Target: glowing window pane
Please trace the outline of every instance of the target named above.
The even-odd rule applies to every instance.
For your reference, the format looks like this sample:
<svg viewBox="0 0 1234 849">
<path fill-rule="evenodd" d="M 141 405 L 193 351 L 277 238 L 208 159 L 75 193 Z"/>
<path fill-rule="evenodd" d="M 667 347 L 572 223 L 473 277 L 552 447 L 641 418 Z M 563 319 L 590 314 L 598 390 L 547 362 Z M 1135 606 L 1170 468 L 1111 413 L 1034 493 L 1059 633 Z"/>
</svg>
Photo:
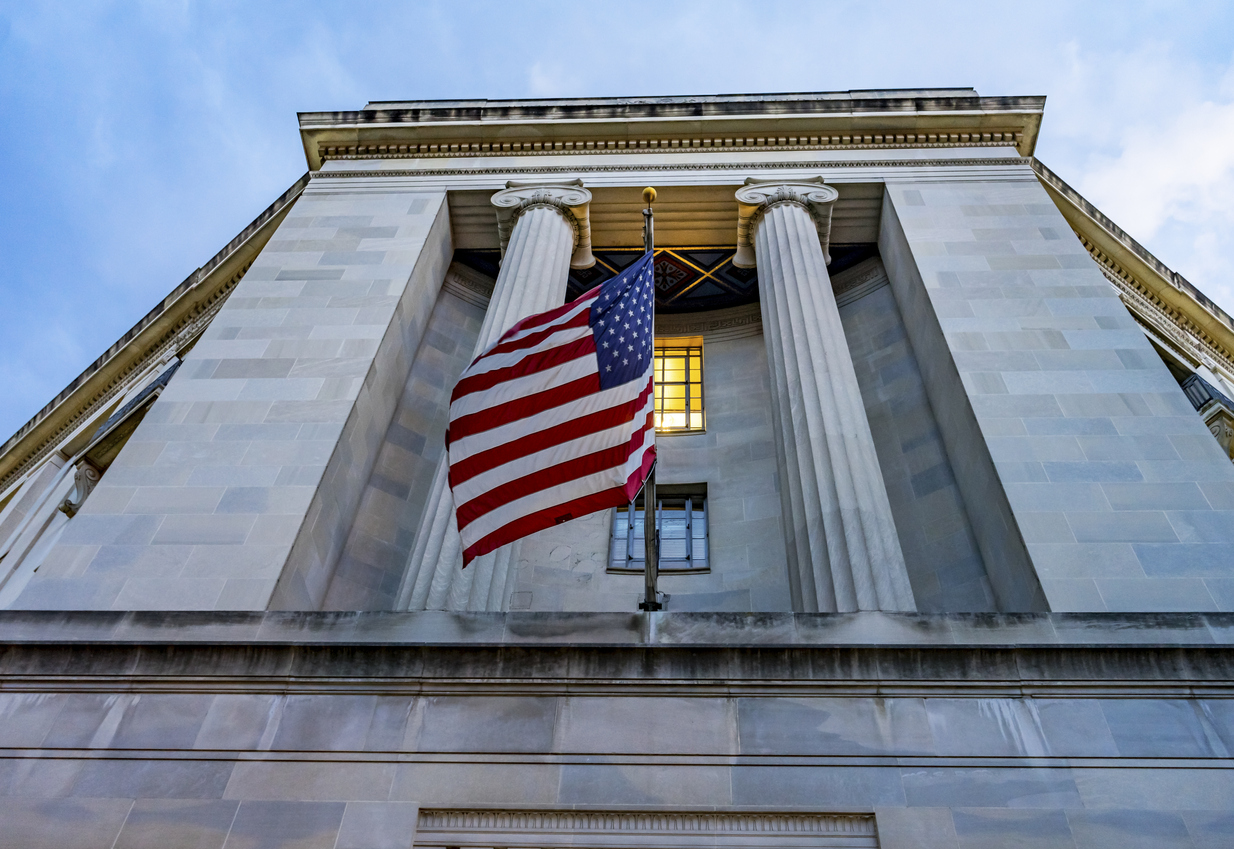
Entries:
<svg viewBox="0 0 1234 849">
<path fill-rule="evenodd" d="M 702 348 L 698 345 L 676 345 L 657 345 L 655 352 L 655 393 L 656 427 L 659 432 L 697 432 L 705 430 L 702 378 Z"/>
</svg>

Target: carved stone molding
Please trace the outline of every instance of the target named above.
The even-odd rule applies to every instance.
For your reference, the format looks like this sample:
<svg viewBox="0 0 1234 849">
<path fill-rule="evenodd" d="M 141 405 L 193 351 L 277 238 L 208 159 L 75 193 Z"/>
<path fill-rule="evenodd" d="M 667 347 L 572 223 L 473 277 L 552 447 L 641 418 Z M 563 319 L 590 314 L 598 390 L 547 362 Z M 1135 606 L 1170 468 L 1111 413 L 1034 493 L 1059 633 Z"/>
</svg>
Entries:
<svg viewBox="0 0 1234 849">
<path fill-rule="evenodd" d="M 831 280 L 838 307 L 844 306 L 889 283 L 887 275 L 881 259 L 875 257 L 864 261 L 834 276 Z"/>
<path fill-rule="evenodd" d="M 822 176 L 810 181 L 772 181 L 748 178 L 745 185 L 736 193 L 739 211 L 737 235 L 737 250 L 732 262 L 734 266 L 742 268 L 755 268 L 754 233 L 767 210 L 785 204 L 799 205 L 810 214 L 817 230 L 826 263 L 830 264 L 829 243 L 833 203 L 838 199 L 838 193 L 834 188 L 824 185 Z"/>
<path fill-rule="evenodd" d="M 1216 403 L 1202 413 L 1206 426 L 1223 449 L 1227 457 L 1234 461 L 1234 412 L 1226 408 L 1224 404 Z"/>
<path fill-rule="evenodd" d="M 1012 130 L 979 132 L 942 130 L 928 133 L 843 133 L 809 136 L 702 137 L 594 139 L 482 143 L 478 142 L 386 143 L 318 145 L 317 152 L 322 161 L 342 159 L 377 159 L 438 157 L 445 158 L 487 156 L 543 156 L 583 153 L 695 152 L 716 150 L 737 151 L 776 149 L 814 150 L 840 147 L 848 149 L 878 149 L 887 148 L 910 149 L 956 147 L 996 147 L 1019 146 L 1023 134 Z"/>
<path fill-rule="evenodd" d="M 659 315 L 656 319 L 656 338 L 702 336 L 707 342 L 714 342 L 760 335 L 762 331 L 762 318 L 760 304 L 755 303 L 735 307 L 691 313 Z"/>
<path fill-rule="evenodd" d="M 583 187 L 582 179 L 560 182 L 507 182 L 507 188 L 495 194 L 490 201 L 497 208 L 498 232 L 503 258 L 516 222 L 526 210 L 537 208 L 550 208 L 559 211 L 574 231 L 574 249 L 570 263 L 570 268 L 583 269 L 594 266 L 595 260 L 592 254 L 589 215 L 590 192 Z"/>
<path fill-rule="evenodd" d="M 639 173 L 662 173 L 706 171 L 711 172 L 770 170 L 782 171 L 787 167 L 785 162 L 690 162 L 674 164 L 649 164 L 631 161 L 620 165 L 601 165 L 581 164 L 564 166 L 542 165 L 531 167 L 460 167 L 395 169 L 375 171 L 319 171 L 313 173 L 313 179 L 370 179 L 378 177 L 437 177 L 442 176 L 527 174 L 626 173 L 636 169 Z M 998 167 L 1031 166 L 1033 159 L 1024 157 L 1000 157 L 994 158 L 888 159 L 878 160 L 817 160 L 790 164 L 794 168 L 812 170 L 828 168 L 865 168 L 869 169 L 959 167 L 968 168 L 985 166 Z M 352 157 L 356 159 L 368 159 L 372 157 Z"/>
<path fill-rule="evenodd" d="M 483 308 L 487 308 L 495 285 L 495 281 L 483 274 L 459 263 L 452 263 L 447 271 L 443 286 L 445 290 L 468 303 Z"/>
<path fill-rule="evenodd" d="M 86 459 L 80 459 L 75 466 L 74 481 L 74 490 L 59 504 L 58 509 L 70 518 L 75 516 L 98 483 L 101 478 L 101 471 Z"/>
<path fill-rule="evenodd" d="M 1212 368 L 1220 367 L 1228 373 L 1234 372 L 1234 356 L 1180 311 L 1170 306 L 1105 253 L 1083 234 L 1076 234 L 1134 317 L 1149 329 L 1156 333 L 1186 360 Z"/>
<path fill-rule="evenodd" d="M 420 812 L 415 843 L 416 847 L 534 847 L 538 849 L 583 846 L 599 849 L 659 846 L 738 847 L 754 849 L 782 847 L 857 846 L 878 847 L 874 815 L 845 813 L 649 812 L 594 810 L 481 810 L 427 809 Z"/>
</svg>

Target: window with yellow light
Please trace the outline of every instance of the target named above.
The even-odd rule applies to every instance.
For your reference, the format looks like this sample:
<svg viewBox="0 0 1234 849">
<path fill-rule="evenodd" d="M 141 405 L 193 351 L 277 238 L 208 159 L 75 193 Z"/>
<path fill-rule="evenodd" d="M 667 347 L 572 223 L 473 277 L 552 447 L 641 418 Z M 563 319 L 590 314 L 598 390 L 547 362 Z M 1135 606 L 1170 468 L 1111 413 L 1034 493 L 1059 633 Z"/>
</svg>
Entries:
<svg viewBox="0 0 1234 849">
<path fill-rule="evenodd" d="M 705 431 L 702 372 L 703 366 L 703 353 L 701 341 L 688 344 L 674 341 L 657 342 L 655 349 L 655 424 L 657 432 L 665 434 L 699 432 Z"/>
</svg>

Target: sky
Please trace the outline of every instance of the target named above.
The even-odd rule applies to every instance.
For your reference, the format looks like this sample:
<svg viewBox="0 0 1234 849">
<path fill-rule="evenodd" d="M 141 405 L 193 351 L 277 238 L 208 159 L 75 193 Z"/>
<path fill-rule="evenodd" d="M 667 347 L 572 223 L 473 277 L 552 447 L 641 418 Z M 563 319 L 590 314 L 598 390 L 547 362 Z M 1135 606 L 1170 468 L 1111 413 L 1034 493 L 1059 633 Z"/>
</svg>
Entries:
<svg viewBox="0 0 1234 849">
<path fill-rule="evenodd" d="M 1170 2 L 823 2 L 631 0 L 624 2 L 270 2 L 38 2 L 0 0 L 0 114 L 4 115 L 0 161 L 0 442 L 15 431 L 177 285 L 229 241 L 306 170 L 296 112 L 361 108 L 369 100 L 664 95 L 965 86 L 987 95 L 1047 95 L 1037 156 L 1168 265 L 1234 312 L 1234 2 Z"/>
</svg>

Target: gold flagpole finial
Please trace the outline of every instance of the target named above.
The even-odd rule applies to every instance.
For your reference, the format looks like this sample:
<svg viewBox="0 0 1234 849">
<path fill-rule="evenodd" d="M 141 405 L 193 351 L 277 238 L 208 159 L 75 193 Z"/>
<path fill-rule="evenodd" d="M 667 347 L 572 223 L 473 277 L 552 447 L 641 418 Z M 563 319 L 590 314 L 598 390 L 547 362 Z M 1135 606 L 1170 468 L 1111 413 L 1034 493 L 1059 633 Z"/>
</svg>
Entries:
<svg viewBox="0 0 1234 849">
<path fill-rule="evenodd" d="M 654 202 L 656 200 L 657 194 L 655 189 L 651 187 L 646 187 L 642 193 L 642 198 L 649 208 Z"/>
</svg>

